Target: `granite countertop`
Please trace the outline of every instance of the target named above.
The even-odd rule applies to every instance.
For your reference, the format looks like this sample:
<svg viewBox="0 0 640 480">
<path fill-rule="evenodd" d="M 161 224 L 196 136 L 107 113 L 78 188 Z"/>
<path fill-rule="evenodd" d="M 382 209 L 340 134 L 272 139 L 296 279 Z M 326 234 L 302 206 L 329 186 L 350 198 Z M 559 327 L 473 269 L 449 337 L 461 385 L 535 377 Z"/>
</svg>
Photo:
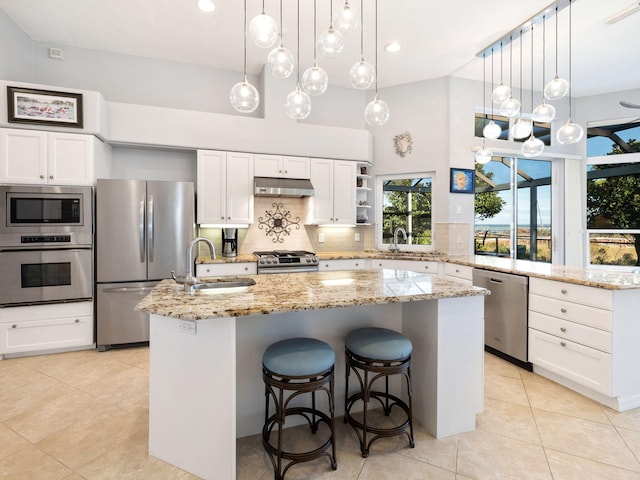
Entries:
<svg viewBox="0 0 640 480">
<path fill-rule="evenodd" d="M 488 295 L 490 291 L 477 287 L 467 286 L 430 275 L 400 270 L 376 269 L 370 270 L 299 273 L 272 275 L 246 275 L 256 281 L 255 285 L 221 293 L 215 289 L 201 290 L 196 293 L 183 292 L 183 287 L 172 280 L 164 280 L 146 297 L 135 308 L 144 312 L 181 319 L 196 320 L 210 318 L 291 312 L 353 306 Z"/>
</svg>

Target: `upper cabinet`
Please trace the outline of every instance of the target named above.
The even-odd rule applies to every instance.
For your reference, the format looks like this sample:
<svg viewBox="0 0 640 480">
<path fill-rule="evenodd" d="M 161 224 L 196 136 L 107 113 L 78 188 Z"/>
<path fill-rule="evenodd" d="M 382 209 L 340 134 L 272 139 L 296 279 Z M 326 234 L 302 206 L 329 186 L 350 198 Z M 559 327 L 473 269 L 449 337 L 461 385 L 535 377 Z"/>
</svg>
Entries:
<svg viewBox="0 0 640 480">
<path fill-rule="evenodd" d="M 370 163 L 358 163 L 357 167 L 356 186 L 356 201 L 357 215 L 356 220 L 358 224 L 370 224 L 372 221 L 372 215 L 373 215 L 370 195 L 372 191 L 372 178 L 369 174 Z"/>
<path fill-rule="evenodd" d="M 254 174 L 258 177 L 292 178 L 301 179 L 310 179 L 310 159 L 306 157 L 298 157 L 260 154 L 256 154 L 255 159 Z"/>
<path fill-rule="evenodd" d="M 0 132 L 0 183 L 71 185 L 93 185 L 97 176 L 107 176 L 108 171 L 106 153 L 106 148 L 102 142 L 92 135 L 3 128 Z"/>
<path fill-rule="evenodd" d="M 253 195 L 254 155 L 246 153 L 213 151 L 205 151 L 199 150 L 197 154 L 197 224 L 248 224 L 253 223 Z"/>
<path fill-rule="evenodd" d="M 324 225 L 356 225 L 356 162 L 325 159 L 310 159 L 310 178 L 314 188 L 314 195 L 307 198 L 307 224 Z"/>
</svg>

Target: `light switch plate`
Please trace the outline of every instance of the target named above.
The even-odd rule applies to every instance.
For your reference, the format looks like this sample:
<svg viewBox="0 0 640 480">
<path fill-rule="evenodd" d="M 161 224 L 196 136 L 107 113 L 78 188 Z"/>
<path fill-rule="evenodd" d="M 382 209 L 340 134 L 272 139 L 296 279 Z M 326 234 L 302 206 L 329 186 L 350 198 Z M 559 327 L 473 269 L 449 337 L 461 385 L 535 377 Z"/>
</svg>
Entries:
<svg viewBox="0 0 640 480">
<path fill-rule="evenodd" d="M 324 243 L 325 241 L 325 234 L 323 233 L 318 233 L 318 242 L 320 243 Z"/>
</svg>

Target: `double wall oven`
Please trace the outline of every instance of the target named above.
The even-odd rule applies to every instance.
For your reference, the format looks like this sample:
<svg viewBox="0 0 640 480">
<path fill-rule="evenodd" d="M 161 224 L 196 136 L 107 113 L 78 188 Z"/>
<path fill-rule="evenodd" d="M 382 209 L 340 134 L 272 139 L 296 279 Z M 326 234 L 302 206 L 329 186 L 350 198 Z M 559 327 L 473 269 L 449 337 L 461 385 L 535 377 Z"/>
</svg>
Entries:
<svg viewBox="0 0 640 480">
<path fill-rule="evenodd" d="M 93 266 L 92 241 L 93 237 L 92 214 L 92 187 L 0 185 L 0 269 L 0 308 L 14 306 L 91 300 L 93 296 Z"/>
</svg>

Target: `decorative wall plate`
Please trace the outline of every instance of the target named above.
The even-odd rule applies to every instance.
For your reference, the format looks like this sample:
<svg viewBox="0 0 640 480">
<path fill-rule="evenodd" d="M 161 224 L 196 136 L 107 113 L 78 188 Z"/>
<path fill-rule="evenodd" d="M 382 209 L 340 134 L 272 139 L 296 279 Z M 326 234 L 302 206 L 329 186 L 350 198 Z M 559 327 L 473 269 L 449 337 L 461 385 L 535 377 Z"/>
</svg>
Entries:
<svg viewBox="0 0 640 480">
<path fill-rule="evenodd" d="M 289 235 L 294 225 L 299 231 L 300 227 L 300 217 L 296 217 L 296 220 L 290 220 L 291 215 L 289 210 L 280 210 L 285 205 L 281 203 L 273 203 L 272 206 L 275 207 L 275 211 L 268 210 L 265 212 L 266 218 L 260 217 L 258 218 L 259 226 L 258 224 L 259 229 L 266 229 L 266 236 L 274 236 L 272 243 L 284 243 L 284 238 L 280 238 Z"/>
<path fill-rule="evenodd" d="M 413 142 L 411 136 L 409 132 L 405 132 L 394 137 L 394 141 L 395 149 L 397 154 L 403 157 L 407 154 L 410 154 L 412 151 Z"/>
</svg>

